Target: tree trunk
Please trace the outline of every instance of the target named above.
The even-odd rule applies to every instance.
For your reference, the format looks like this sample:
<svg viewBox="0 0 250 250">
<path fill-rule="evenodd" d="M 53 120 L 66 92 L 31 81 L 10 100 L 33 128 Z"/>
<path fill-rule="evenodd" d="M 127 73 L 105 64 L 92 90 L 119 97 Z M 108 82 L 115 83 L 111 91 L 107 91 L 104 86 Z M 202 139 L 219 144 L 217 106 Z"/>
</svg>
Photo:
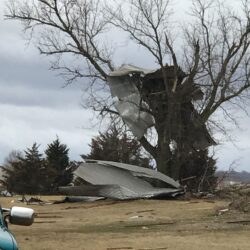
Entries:
<svg viewBox="0 0 250 250">
<path fill-rule="evenodd" d="M 156 159 L 157 169 L 158 171 L 169 176 L 172 176 L 172 171 L 171 166 L 172 160 L 172 156 L 169 145 L 168 143 L 164 142 L 163 138 L 162 137 L 159 139 L 159 143 L 158 146 L 155 161 Z"/>
<path fill-rule="evenodd" d="M 168 143 L 163 143 L 163 141 L 157 149 L 157 154 L 155 160 L 156 160 L 157 170 L 162 173 L 176 180 L 180 180 L 180 174 L 182 163 L 186 160 L 182 157 L 186 154 L 185 153 L 180 151 L 174 153 L 172 152 L 171 151 Z"/>
</svg>

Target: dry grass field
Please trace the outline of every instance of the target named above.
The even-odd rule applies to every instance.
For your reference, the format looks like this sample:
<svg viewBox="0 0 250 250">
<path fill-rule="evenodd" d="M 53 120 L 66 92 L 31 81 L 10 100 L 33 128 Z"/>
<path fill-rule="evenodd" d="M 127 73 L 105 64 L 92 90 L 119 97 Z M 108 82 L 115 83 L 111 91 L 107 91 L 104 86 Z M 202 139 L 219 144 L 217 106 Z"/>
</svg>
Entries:
<svg viewBox="0 0 250 250">
<path fill-rule="evenodd" d="M 10 224 L 10 229 L 15 235 L 21 250 L 117 250 L 163 250 L 167 249 L 180 250 L 250 250 L 250 216 L 242 213 L 230 212 L 218 215 L 217 211 L 227 205 L 226 201 L 193 200 L 187 201 L 167 200 L 143 200 L 122 202 L 106 201 L 108 200 L 88 203 L 69 203 L 49 205 L 28 205 L 36 210 L 37 216 L 33 225 L 29 227 L 14 226 Z M 0 198 L 0 202 L 3 207 L 10 207 L 14 205 L 23 206 L 27 206 L 26 204 L 13 202 L 14 198 Z M 63 197 L 42 197 L 43 200 L 51 200 L 60 199 Z"/>
</svg>

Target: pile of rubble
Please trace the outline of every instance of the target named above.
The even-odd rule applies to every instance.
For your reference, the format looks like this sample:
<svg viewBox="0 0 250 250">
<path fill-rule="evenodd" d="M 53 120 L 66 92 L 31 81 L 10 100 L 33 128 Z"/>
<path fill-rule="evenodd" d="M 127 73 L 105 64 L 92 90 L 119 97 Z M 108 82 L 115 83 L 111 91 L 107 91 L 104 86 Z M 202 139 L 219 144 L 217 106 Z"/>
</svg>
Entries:
<svg viewBox="0 0 250 250">
<path fill-rule="evenodd" d="M 250 184 L 235 184 L 237 185 L 232 185 L 227 187 L 221 188 L 218 190 L 216 192 L 217 197 L 221 199 L 226 199 L 231 201 L 229 205 L 229 209 L 231 210 L 235 210 L 240 211 L 245 213 L 249 213 L 250 211 Z"/>
</svg>

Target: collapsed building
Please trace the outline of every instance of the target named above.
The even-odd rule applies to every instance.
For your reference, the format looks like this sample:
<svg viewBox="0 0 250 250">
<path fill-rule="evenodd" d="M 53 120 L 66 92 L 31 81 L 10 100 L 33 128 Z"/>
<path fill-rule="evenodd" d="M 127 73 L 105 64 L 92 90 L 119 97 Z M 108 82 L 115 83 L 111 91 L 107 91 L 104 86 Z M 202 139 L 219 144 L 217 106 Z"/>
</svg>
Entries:
<svg viewBox="0 0 250 250">
<path fill-rule="evenodd" d="M 92 197 L 97 197 L 97 199 L 101 197 L 119 200 L 141 199 L 144 198 L 148 199 L 151 198 L 164 198 L 175 197 L 178 195 L 183 194 L 183 190 L 179 183 L 175 181 L 171 178 L 161 173 L 151 169 L 136 166 L 122 163 L 105 161 L 90 160 L 85 163 L 80 164 L 74 173 L 75 175 L 83 180 L 85 184 L 77 186 L 60 187 L 59 191 L 64 194 L 73 196 Z"/>
</svg>

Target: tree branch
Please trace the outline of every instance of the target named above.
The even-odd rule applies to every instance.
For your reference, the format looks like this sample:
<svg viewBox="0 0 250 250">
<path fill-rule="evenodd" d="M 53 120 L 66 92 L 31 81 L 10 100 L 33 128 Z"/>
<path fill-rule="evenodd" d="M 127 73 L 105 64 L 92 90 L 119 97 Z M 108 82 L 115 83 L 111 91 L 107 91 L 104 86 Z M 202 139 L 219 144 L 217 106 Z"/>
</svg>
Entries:
<svg viewBox="0 0 250 250">
<path fill-rule="evenodd" d="M 157 149 L 149 143 L 145 136 L 144 136 L 140 139 L 139 140 L 141 144 L 145 149 L 145 150 L 151 154 L 155 159 L 157 155 L 156 151 Z"/>
</svg>

